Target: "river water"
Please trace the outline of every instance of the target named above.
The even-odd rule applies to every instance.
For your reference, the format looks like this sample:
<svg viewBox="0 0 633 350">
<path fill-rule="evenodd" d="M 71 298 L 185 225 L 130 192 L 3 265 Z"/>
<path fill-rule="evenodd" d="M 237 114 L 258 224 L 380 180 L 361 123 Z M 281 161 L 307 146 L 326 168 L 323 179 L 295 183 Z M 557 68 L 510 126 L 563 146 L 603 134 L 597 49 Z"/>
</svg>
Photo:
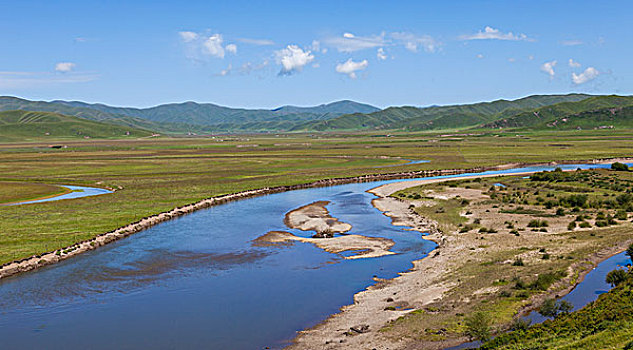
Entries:
<svg viewBox="0 0 633 350">
<path fill-rule="evenodd" d="M 199 211 L 158 225 L 127 238 L 69 260 L 31 272 L 0 280 L 0 347 L 10 349 L 136 349 L 141 348 L 164 349 L 201 348 L 214 349 L 241 349 L 282 348 L 295 336 L 296 331 L 311 327 L 353 300 L 353 295 L 373 283 L 372 277 L 392 278 L 412 267 L 411 261 L 422 258 L 436 246 L 421 238 L 421 233 L 390 225 L 391 220 L 370 205 L 375 196 L 364 191 L 392 181 L 383 181 L 293 191 L 231 202 Z M 392 239 L 396 243 L 392 250 L 398 254 L 369 259 L 344 260 L 342 255 L 330 254 L 309 244 L 297 243 L 282 247 L 255 247 L 252 240 L 272 230 L 283 230 L 306 236 L 305 232 L 287 229 L 283 223 L 284 213 L 317 200 L 328 200 L 331 215 L 353 225 L 352 233 Z M 531 167 L 484 173 L 502 174 L 511 172 L 548 170 L 553 167 Z M 609 166 L 605 165 L 564 165 L 568 169 Z M 471 176 L 464 174 L 450 177 Z"/>
</svg>

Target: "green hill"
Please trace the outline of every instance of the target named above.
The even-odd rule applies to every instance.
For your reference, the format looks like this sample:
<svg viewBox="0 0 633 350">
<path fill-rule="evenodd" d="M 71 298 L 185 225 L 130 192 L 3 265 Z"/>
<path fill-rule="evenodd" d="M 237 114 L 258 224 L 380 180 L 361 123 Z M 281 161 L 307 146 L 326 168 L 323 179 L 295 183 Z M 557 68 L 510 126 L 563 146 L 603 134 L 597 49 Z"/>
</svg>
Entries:
<svg viewBox="0 0 633 350">
<path fill-rule="evenodd" d="M 615 109 L 633 105 L 633 97 L 628 97 L 611 95 L 609 96 L 597 96 L 588 98 L 581 101 L 573 102 L 565 102 L 539 108 L 529 111 L 522 112 L 506 118 L 501 118 L 481 126 L 485 128 L 544 128 L 548 127 L 573 128 L 579 126 L 583 128 L 592 128 L 601 126 L 606 120 L 600 120 L 599 113 L 593 114 L 588 112 Z M 573 120 L 573 123 L 565 123 L 563 119 Z M 579 114 L 584 114 L 581 118 L 576 117 Z"/>
<path fill-rule="evenodd" d="M 570 94 L 566 95 L 536 95 L 510 101 L 506 100 L 462 105 L 438 106 L 424 108 L 410 107 L 392 107 L 369 114 L 349 114 L 328 120 L 307 122 L 294 128 L 294 130 L 316 130 L 320 131 L 335 130 L 351 130 L 376 129 L 393 130 L 397 129 L 411 131 L 415 130 L 454 129 L 471 127 L 495 121 L 501 118 L 509 117 L 522 112 L 563 102 L 574 102 L 581 101 L 590 97 L 590 95 L 578 94 Z"/>
<path fill-rule="evenodd" d="M 53 140 L 62 139 L 105 138 L 143 137 L 152 135 L 152 132 L 136 128 L 98 122 L 60 114 L 48 112 L 14 111 L 0 112 L 0 141 L 4 142 L 13 141 L 23 141 L 49 139 Z"/>
</svg>

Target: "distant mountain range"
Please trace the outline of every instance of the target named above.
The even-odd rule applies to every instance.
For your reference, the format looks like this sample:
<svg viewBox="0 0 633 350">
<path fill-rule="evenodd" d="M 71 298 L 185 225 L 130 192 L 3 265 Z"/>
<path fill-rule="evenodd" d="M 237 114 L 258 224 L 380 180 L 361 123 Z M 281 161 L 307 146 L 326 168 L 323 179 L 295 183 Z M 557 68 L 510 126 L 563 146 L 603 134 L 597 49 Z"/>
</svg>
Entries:
<svg viewBox="0 0 633 350">
<path fill-rule="evenodd" d="M 145 137 L 153 135 L 150 131 L 124 126 L 109 124 L 51 112 L 25 111 L 12 110 L 14 111 L 8 111 L 0 112 L 0 142 L 24 141 L 44 139 L 72 139 L 95 138 L 124 138 L 128 137 L 132 138 Z"/>
<path fill-rule="evenodd" d="M 45 111 L 52 112 L 120 125 L 132 126 L 145 129 L 165 132 L 202 131 L 213 132 L 286 130 L 306 121 L 323 120 L 334 118 L 351 113 L 372 113 L 381 109 L 368 105 L 351 101 L 341 101 L 310 107 L 285 106 L 271 110 L 261 109 L 241 109 L 219 106 L 214 104 L 189 102 L 174 104 L 166 104 L 148 108 L 137 108 L 115 107 L 99 104 L 91 104 L 75 101 L 31 101 L 14 97 L 0 97 L 0 111 L 15 110 Z"/>
<path fill-rule="evenodd" d="M 76 123 L 80 120 L 124 128 L 113 130 L 111 134 L 116 135 L 123 130 L 133 131 L 137 134 L 149 134 L 153 132 L 172 134 L 195 133 L 305 132 L 332 131 L 362 131 L 391 130 L 398 131 L 508 129 L 518 130 L 529 129 L 610 128 L 633 128 L 633 97 L 611 95 L 607 96 L 595 96 L 583 94 L 536 95 L 514 100 L 501 100 L 471 104 L 427 107 L 390 107 L 383 110 L 369 105 L 346 100 L 312 107 L 285 106 L 271 110 L 263 109 L 243 109 L 224 107 L 213 104 L 189 102 L 161 105 L 149 108 L 135 108 L 117 107 L 73 101 L 33 101 L 12 97 L 0 97 L 0 111 L 26 111 L 55 113 L 58 119 L 65 115 L 71 119 L 62 121 Z M 6 122 L 0 125 L 4 130 L 9 130 Z M 32 125 L 28 126 L 14 127 L 32 129 Z M 0 135 L 8 134 L 3 130 Z"/>
</svg>

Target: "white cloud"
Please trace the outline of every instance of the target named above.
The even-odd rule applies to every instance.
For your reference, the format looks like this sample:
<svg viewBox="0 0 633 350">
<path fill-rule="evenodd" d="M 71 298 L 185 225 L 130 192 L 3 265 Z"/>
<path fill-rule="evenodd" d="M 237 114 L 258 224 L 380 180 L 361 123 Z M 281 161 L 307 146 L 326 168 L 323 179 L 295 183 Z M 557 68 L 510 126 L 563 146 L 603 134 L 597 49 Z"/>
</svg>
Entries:
<svg viewBox="0 0 633 350">
<path fill-rule="evenodd" d="M 181 38 L 184 42 L 191 42 L 198 39 L 199 35 L 197 33 L 189 31 L 180 31 L 179 34 Z"/>
<path fill-rule="evenodd" d="M 364 70 L 368 65 L 368 61 L 364 60 L 359 62 L 354 62 L 350 57 L 346 62 L 337 64 L 336 68 L 336 72 L 347 75 L 354 80 L 357 76 L 355 71 Z"/>
<path fill-rule="evenodd" d="M 572 73 L 572 80 L 574 84 L 578 85 L 583 84 L 592 80 L 599 76 L 600 72 L 596 69 L 593 67 L 589 67 L 582 73 L 578 74 Z"/>
<path fill-rule="evenodd" d="M 232 64 L 229 64 L 226 69 L 221 70 L 220 73 L 217 74 L 220 76 L 226 76 L 230 74 L 232 70 Z"/>
<path fill-rule="evenodd" d="M 388 42 L 385 39 L 385 34 L 364 37 L 355 35 L 351 33 L 345 33 L 340 37 L 333 37 L 324 39 L 323 42 L 327 45 L 334 47 L 340 52 L 344 52 L 349 53 L 361 50 L 375 48 L 383 46 Z"/>
<path fill-rule="evenodd" d="M 60 62 L 55 65 L 55 71 L 65 73 L 72 71 L 76 65 L 75 63 L 69 62 Z"/>
<path fill-rule="evenodd" d="M 529 61 L 534 60 L 534 56 L 533 55 L 529 55 L 528 58 L 528 60 L 531 60 Z"/>
<path fill-rule="evenodd" d="M 584 44 L 584 42 L 579 40 L 563 40 L 565 41 L 561 41 L 561 45 L 566 46 L 575 46 Z"/>
<path fill-rule="evenodd" d="M 278 63 L 282 65 L 282 69 L 279 74 L 282 75 L 287 75 L 299 72 L 303 69 L 304 66 L 310 63 L 314 60 L 314 56 L 310 50 L 305 50 L 305 51 L 296 45 L 289 45 L 285 48 L 275 52 L 276 58 Z"/>
<path fill-rule="evenodd" d="M 508 62 L 512 63 L 517 61 L 516 60 L 515 58 L 511 57 L 512 58 L 508 58 Z"/>
<path fill-rule="evenodd" d="M 581 64 L 578 62 L 577 62 L 570 58 L 568 62 L 569 66 L 573 68 L 577 68 L 581 67 Z"/>
<path fill-rule="evenodd" d="M 225 46 L 225 48 L 226 52 L 234 54 L 238 53 L 237 52 L 237 46 L 234 44 L 229 44 Z"/>
<path fill-rule="evenodd" d="M 421 47 L 427 52 L 431 53 L 435 52 L 440 44 L 433 38 L 428 35 L 421 35 L 419 36 L 411 33 L 405 32 L 393 32 L 390 36 L 396 41 L 404 45 L 406 49 L 413 52 L 417 52 L 419 47 Z"/>
<path fill-rule="evenodd" d="M 213 34 L 204 40 L 203 46 L 207 53 L 212 56 L 220 58 L 224 58 L 225 54 L 225 51 L 222 45 L 223 39 L 221 34 Z"/>
<path fill-rule="evenodd" d="M 268 66 L 269 62 L 268 60 L 264 60 L 262 63 L 255 65 L 254 66 L 251 62 L 247 62 L 243 64 L 240 68 L 240 73 L 245 74 L 250 74 L 251 72 L 260 70 L 265 68 Z"/>
<path fill-rule="evenodd" d="M 383 48 L 378 48 L 377 53 L 377 59 L 380 60 L 386 60 L 387 58 L 387 56 Z"/>
<path fill-rule="evenodd" d="M 266 46 L 275 45 L 274 41 L 266 39 L 262 39 L 242 38 L 238 38 L 237 41 L 247 44 L 255 45 L 260 46 Z"/>
<path fill-rule="evenodd" d="M 476 57 L 479 59 L 483 59 L 484 57 L 484 55 L 482 54 L 478 54 Z"/>
<path fill-rule="evenodd" d="M 521 41 L 534 41 L 530 38 L 523 34 L 515 34 L 511 32 L 504 33 L 497 29 L 493 28 L 489 26 L 485 26 L 484 31 L 480 31 L 474 34 L 468 35 L 462 35 L 459 39 L 466 40 L 498 40 Z"/>
<path fill-rule="evenodd" d="M 546 73 L 551 77 L 554 77 L 555 73 L 554 68 L 556 66 L 557 62 L 556 60 L 552 60 L 554 61 L 546 62 L 541 66 L 541 71 L 542 71 Z"/>
<path fill-rule="evenodd" d="M 317 40 L 313 40 L 311 45 L 309 49 L 316 52 L 320 51 L 320 42 Z"/>
<path fill-rule="evenodd" d="M 218 58 L 224 58 L 226 53 L 237 54 L 237 46 L 232 43 L 224 46 L 224 39 L 222 34 L 217 33 L 209 35 L 207 34 L 202 34 L 189 31 L 181 31 L 179 34 L 186 47 L 186 54 L 189 59 L 200 60 L 205 56 L 210 56 Z"/>
</svg>

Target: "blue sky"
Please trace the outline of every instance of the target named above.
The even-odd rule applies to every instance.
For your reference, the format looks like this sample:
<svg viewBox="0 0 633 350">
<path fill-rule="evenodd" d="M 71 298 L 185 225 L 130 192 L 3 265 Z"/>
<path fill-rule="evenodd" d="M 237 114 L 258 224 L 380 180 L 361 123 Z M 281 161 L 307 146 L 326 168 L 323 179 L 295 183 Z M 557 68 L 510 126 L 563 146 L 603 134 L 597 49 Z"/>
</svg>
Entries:
<svg viewBox="0 0 633 350">
<path fill-rule="evenodd" d="M 633 25 L 630 19 L 633 3 L 625 1 L 472 1 L 318 1 L 313 2 L 293 1 L 101 1 L 77 1 L 0 1 L 0 94 L 45 100 L 62 99 L 141 107 L 171 102 L 196 101 L 238 107 L 275 107 L 286 104 L 313 105 L 343 99 L 350 99 L 379 106 L 448 104 L 521 97 L 532 94 L 573 92 L 631 94 L 633 81 Z"/>
</svg>

